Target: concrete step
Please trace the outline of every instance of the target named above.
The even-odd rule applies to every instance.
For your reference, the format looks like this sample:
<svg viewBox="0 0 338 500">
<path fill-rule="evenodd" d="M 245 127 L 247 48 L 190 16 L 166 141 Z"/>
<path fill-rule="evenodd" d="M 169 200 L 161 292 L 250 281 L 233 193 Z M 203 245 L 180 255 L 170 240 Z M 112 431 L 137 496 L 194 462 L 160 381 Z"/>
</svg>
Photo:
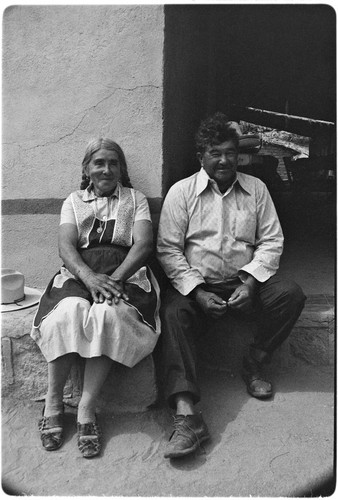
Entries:
<svg viewBox="0 0 338 500">
<path fill-rule="evenodd" d="M 313 365 L 333 365 L 335 356 L 335 299 L 333 295 L 327 294 L 308 295 L 305 307 L 290 336 L 286 344 L 288 351 L 289 359 L 301 359 Z"/>
<path fill-rule="evenodd" d="M 38 347 L 29 336 L 36 306 L 18 311 L 2 313 L 2 392 L 4 396 L 10 395 L 16 398 L 42 399 L 47 391 L 47 364 Z M 301 362 L 319 366 L 334 364 L 334 298 L 330 294 L 309 295 L 305 307 L 289 338 L 274 355 L 274 364 L 283 368 L 291 367 Z M 102 390 L 101 406 L 113 412 L 143 411 L 156 401 L 158 394 L 153 356 L 149 356 L 131 369 L 115 363 Z M 239 323 L 230 318 L 226 328 L 220 321 L 200 345 L 201 364 L 217 371 L 239 372 L 243 356 L 254 334 L 254 325 L 249 323 Z M 66 402 L 71 406 L 76 406 L 81 393 L 83 365 L 79 358 L 79 363 L 74 366 L 64 392 Z"/>
<path fill-rule="evenodd" d="M 294 366 L 298 363 L 304 362 L 314 365 L 334 365 L 334 341 L 335 322 L 334 307 L 334 296 L 327 294 L 318 294 L 316 295 L 309 295 L 302 313 L 289 337 L 273 355 L 273 364 L 285 368 Z M 202 339 L 199 348 L 201 364 L 215 370 L 222 370 L 234 373 L 239 371 L 241 367 L 243 354 L 247 352 L 255 333 L 256 327 L 254 323 L 236 320 L 230 316 L 226 321 L 221 320 L 214 324 L 212 331 Z"/>
</svg>

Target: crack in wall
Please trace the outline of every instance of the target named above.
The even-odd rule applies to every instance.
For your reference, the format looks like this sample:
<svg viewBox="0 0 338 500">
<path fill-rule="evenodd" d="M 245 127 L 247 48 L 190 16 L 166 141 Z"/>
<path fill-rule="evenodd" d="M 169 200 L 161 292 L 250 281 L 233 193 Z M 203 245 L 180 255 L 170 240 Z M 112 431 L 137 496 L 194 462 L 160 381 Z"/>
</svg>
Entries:
<svg viewBox="0 0 338 500">
<path fill-rule="evenodd" d="M 66 138 L 72 136 L 79 128 L 84 120 L 87 116 L 89 112 L 96 109 L 103 102 L 109 99 L 118 91 L 123 91 L 132 92 L 139 89 L 146 88 L 151 88 L 160 89 L 160 86 L 152 85 L 141 85 L 130 88 L 118 87 L 114 88 L 112 92 L 108 95 L 103 98 L 95 104 L 86 109 L 82 117 L 78 123 L 73 129 L 73 130 L 67 133 L 60 137 L 56 140 L 47 142 L 42 144 L 38 144 L 32 147 L 24 148 L 19 145 L 17 146 L 24 151 L 28 151 L 37 148 L 42 148 L 47 146 L 51 144 L 56 144 L 60 142 Z M 17 144 L 15 143 L 6 143 L 9 144 Z"/>
</svg>

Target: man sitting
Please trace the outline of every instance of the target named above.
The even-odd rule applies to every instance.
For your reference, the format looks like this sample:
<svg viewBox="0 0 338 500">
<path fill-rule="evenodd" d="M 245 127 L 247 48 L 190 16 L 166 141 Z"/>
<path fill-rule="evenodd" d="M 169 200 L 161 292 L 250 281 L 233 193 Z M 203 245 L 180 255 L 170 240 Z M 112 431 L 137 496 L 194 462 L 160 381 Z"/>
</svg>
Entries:
<svg viewBox="0 0 338 500">
<path fill-rule="evenodd" d="M 201 165 L 199 172 L 174 184 L 165 198 L 160 217 L 157 247 L 157 257 L 171 284 L 163 301 L 162 310 L 162 338 L 166 396 L 170 407 L 176 409 L 173 432 L 165 453 L 166 458 L 181 457 L 196 450 L 200 443 L 210 438 L 201 414 L 195 414 L 194 406 L 200 399 L 196 368 L 196 340 L 203 328 L 203 322 L 206 317 L 213 319 L 226 318 L 228 314 L 253 316 L 257 323 L 257 335 L 247 356 L 243 360 L 243 375 L 249 394 L 257 398 L 268 398 L 273 394 L 272 385 L 263 377 L 262 366 L 289 335 L 304 306 L 305 297 L 300 287 L 292 281 L 283 280 L 276 274 L 283 248 L 283 234 L 275 208 L 265 184 L 255 177 L 237 172 L 238 152 L 238 134 L 223 113 L 218 113 L 202 122 L 196 135 L 197 156 Z"/>
</svg>

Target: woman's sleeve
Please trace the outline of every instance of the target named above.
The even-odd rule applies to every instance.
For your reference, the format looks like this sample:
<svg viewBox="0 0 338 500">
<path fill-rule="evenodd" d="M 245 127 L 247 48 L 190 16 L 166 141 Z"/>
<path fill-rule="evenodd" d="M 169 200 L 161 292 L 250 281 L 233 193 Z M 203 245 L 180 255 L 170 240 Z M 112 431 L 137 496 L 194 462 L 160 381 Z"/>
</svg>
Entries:
<svg viewBox="0 0 338 500">
<path fill-rule="evenodd" d="M 147 199 L 144 194 L 139 191 L 135 190 L 135 199 L 136 203 L 135 216 L 135 222 L 141 220 L 147 220 L 151 221 L 151 217 L 150 213 L 149 206 Z"/>
<path fill-rule="evenodd" d="M 66 200 L 63 203 L 61 210 L 60 225 L 67 223 L 74 224 L 76 227 L 76 220 L 73 207 L 70 196 L 68 196 Z"/>
</svg>

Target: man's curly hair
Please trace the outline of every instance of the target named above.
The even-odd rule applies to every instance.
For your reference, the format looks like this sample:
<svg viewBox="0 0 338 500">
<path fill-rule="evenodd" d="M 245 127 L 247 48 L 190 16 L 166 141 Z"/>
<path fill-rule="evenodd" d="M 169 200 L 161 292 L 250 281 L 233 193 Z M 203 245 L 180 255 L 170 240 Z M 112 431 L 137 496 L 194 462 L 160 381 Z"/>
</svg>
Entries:
<svg viewBox="0 0 338 500">
<path fill-rule="evenodd" d="M 204 153 L 208 146 L 220 144 L 228 140 L 232 140 L 238 148 L 238 134 L 225 114 L 217 111 L 215 114 L 202 121 L 195 136 L 195 143 L 197 151 L 201 153 Z"/>
</svg>

